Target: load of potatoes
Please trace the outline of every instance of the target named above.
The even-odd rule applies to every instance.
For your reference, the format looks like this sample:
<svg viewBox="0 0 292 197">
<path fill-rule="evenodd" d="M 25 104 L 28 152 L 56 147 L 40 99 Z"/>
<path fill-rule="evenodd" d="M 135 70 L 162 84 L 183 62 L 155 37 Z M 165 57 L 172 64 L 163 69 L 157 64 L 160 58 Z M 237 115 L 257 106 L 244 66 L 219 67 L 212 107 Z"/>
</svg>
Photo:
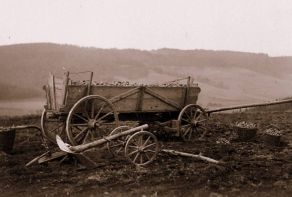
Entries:
<svg viewBox="0 0 292 197">
<path fill-rule="evenodd" d="M 146 84 L 136 83 L 132 83 L 128 81 L 123 81 L 105 82 L 99 82 L 93 81 L 92 84 L 94 86 L 112 86 L 129 87 L 136 87 L 140 86 L 155 87 L 183 87 L 187 86 L 186 84 L 178 83 L 172 83 L 154 84 Z M 72 80 L 71 85 L 79 85 L 83 86 L 84 85 L 88 85 L 88 81 L 82 80 L 84 81 L 73 81 Z"/>
</svg>

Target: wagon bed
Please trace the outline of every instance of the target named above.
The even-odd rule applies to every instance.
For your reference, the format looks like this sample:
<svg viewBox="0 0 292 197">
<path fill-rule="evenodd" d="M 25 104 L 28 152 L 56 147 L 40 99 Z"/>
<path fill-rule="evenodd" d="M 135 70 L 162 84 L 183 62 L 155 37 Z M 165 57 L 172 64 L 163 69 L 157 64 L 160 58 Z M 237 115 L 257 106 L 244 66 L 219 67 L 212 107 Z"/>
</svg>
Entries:
<svg viewBox="0 0 292 197">
<path fill-rule="evenodd" d="M 192 83 L 192 79 L 190 77 L 186 78 L 187 83 L 183 84 L 176 84 L 175 87 L 172 83 L 163 86 L 159 85 L 129 85 L 125 86 L 109 85 L 93 85 L 91 77 L 87 84 L 75 85 L 73 80 L 71 81 L 68 73 L 65 79 L 59 79 L 54 76 L 50 76 L 48 85 L 46 87 L 47 102 L 46 109 L 58 113 L 68 113 L 75 103 L 82 98 L 88 95 L 98 95 L 110 100 L 115 105 L 116 109 L 119 113 L 160 112 L 170 112 L 179 111 L 188 104 L 196 104 L 200 90 L 197 84 Z"/>
</svg>

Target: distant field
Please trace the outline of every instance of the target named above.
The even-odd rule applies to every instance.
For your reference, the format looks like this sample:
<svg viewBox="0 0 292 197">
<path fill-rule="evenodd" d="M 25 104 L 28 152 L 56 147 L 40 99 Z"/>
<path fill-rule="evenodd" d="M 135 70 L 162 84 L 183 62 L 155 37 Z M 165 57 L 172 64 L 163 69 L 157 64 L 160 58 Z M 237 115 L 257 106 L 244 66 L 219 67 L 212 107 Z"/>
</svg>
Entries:
<svg viewBox="0 0 292 197">
<path fill-rule="evenodd" d="M 70 45 L 61 45 L 46 43 L 37 43 L 33 44 L 25 44 L 4 46 L 0 46 L 0 65 L 1 69 L 0 78 L 0 88 L 1 90 L 0 99 L 17 99 L 37 97 L 45 97 L 42 86 L 46 84 L 50 71 L 60 77 L 61 77 L 65 71 L 75 72 L 86 71 L 94 71 L 93 80 L 99 82 L 128 81 L 136 83 L 158 83 L 188 76 L 192 76 L 202 89 L 199 99 L 199 104 L 209 108 L 271 101 L 287 97 L 291 97 L 292 75 L 292 57 L 271 57 L 265 54 L 228 51 L 194 50 L 162 49 L 147 51 L 128 49 L 121 50 L 117 49 L 84 48 Z M 88 73 L 78 74 L 70 77 L 88 81 L 89 77 Z"/>
<path fill-rule="evenodd" d="M 30 99 L 12 100 L 4 100 L 0 101 L 0 116 L 17 116 L 35 114 L 40 114 L 42 110 L 45 103 L 45 100 L 42 98 L 34 98 Z"/>
</svg>

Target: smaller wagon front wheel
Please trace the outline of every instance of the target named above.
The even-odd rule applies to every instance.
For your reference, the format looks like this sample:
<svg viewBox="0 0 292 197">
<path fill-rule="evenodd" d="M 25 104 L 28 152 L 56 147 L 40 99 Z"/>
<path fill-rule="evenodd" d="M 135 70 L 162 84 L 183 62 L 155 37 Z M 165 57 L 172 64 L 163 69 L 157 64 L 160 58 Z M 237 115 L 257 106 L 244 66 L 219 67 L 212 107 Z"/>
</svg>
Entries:
<svg viewBox="0 0 292 197">
<path fill-rule="evenodd" d="M 152 162 L 156 157 L 158 153 L 159 147 L 158 141 L 155 135 L 147 131 L 139 131 L 131 136 L 127 141 L 125 148 L 125 157 L 132 163 L 138 166 L 143 166 L 148 164 Z"/>
<path fill-rule="evenodd" d="M 117 139 L 112 140 L 107 143 L 107 147 L 109 152 L 114 156 L 117 157 L 117 156 L 121 156 L 122 153 L 128 138 L 130 137 L 128 136 L 122 136 Z M 122 126 L 115 128 L 110 134 L 110 136 L 116 134 L 120 133 L 129 129 L 131 128 L 128 126 Z"/>
<path fill-rule="evenodd" d="M 190 104 L 186 106 L 181 110 L 181 111 L 178 118 L 179 126 L 178 130 L 179 130 L 181 136 L 184 141 L 190 141 L 195 136 L 204 136 L 207 130 L 206 125 L 208 118 L 207 114 L 204 109 L 200 106 L 195 104 Z"/>
</svg>

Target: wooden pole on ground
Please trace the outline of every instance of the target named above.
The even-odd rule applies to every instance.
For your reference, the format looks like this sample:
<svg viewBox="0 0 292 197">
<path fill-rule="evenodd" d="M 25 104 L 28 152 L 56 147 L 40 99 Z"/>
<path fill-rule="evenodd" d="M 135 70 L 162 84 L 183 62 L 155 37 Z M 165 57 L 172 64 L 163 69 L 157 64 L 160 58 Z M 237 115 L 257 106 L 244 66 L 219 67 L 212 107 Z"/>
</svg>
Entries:
<svg viewBox="0 0 292 197">
<path fill-rule="evenodd" d="M 199 154 L 192 154 L 178 151 L 167 149 L 163 149 L 160 151 L 173 155 L 178 156 L 189 157 L 198 159 L 206 161 L 212 163 L 217 164 L 224 163 L 217 160 L 204 156 L 203 156 Z"/>
</svg>

